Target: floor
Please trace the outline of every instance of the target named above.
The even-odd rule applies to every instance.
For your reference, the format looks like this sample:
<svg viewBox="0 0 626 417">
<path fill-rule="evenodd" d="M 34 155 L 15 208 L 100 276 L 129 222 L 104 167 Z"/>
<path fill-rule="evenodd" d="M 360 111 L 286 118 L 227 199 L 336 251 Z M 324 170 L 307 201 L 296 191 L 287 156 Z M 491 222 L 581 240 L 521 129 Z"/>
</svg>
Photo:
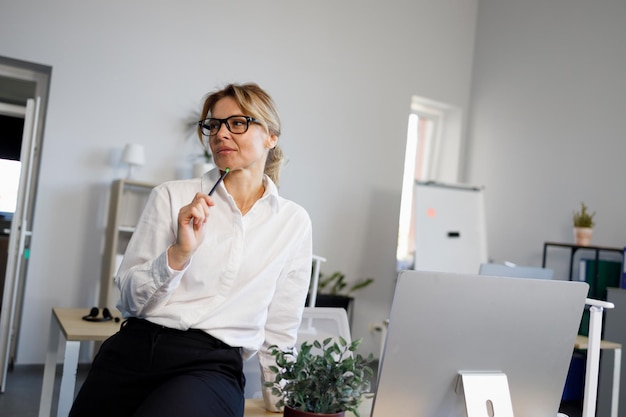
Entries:
<svg viewBox="0 0 626 417">
<path fill-rule="evenodd" d="M 43 372 L 43 365 L 21 365 L 15 367 L 8 373 L 6 391 L 0 395 L 0 416 L 5 417 L 37 417 L 41 392 L 41 388 Z M 560 411 L 566 414 L 570 417 L 581 417 L 582 413 L 582 404 L 578 401 L 562 402 Z M 76 387 L 78 390 L 84 379 L 88 370 L 88 365 L 79 365 Z M 57 398 L 60 382 L 61 368 L 57 368 L 57 379 L 56 390 L 53 398 Z M 53 401 L 53 410 L 56 410 L 57 403 Z"/>
<path fill-rule="evenodd" d="M 43 375 L 43 365 L 19 365 L 10 370 L 7 376 L 7 381 L 5 393 L 0 394 L 0 416 L 5 417 L 38 417 L 39 405 Z M 53 416 L 56 412 L 57 403 L 55 400 L 58 396 L 58 392 L 60 388 L 61 368 L 59 365 L 56 374 L 57 382 L 55 388 L 52 407 L 54 411 Z M 88 370 L 88 365 L 80 365 L 77 374 L 76 386 L 78 390 L 84 379 Z"/>
</svg>

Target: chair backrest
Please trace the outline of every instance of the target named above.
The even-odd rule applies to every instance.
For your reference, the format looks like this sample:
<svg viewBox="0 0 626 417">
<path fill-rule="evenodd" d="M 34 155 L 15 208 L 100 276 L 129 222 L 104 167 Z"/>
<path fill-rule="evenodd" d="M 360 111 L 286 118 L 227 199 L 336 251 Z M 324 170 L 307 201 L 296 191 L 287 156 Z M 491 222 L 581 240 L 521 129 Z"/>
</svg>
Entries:
<svg viewBox="0 0 626 417">
<path fill-rule="evenodd" d="M 327 338 L 337 338 L 341 335 L 349 344 L 351 341 L 351 336 L 346 309 L 341 308 L 321 307 L 305 307 L 301 324 L 298 333 L 297 346 L 299 346 L 305 341 L 311 343 L 316 340 L 322 341 Z"/>
</svg>

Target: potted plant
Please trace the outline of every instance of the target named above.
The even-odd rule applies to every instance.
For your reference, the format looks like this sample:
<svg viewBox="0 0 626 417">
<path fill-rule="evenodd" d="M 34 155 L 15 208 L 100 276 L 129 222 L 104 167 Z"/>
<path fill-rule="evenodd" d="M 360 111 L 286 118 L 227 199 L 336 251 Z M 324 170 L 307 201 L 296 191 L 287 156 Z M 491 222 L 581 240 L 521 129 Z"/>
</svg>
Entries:
<svg viewBox="0 0 626 417">
<path fill-rule="evenodd" d="M 587 207 L 584 202 L 581 202 L 581 206 L 580 211 L 574 211 L 573 216 L 574 233 L 577 245 L 584 246 L 588 246 L 590 243 L 593 228 L 595 224 L 594 220 L 595 212 L 589 212 Z"/>
<path fill-rule="evenodd" d="M 354 300 L 352 293 L 362 289 L 373 283 L 374 279 L 370 278 L 362 279 L 350 285 L 346 281 L 345 274 L 339 271 L 327 276 L 321 273 L 319 279 L 315 307 L 336 307 L 343 308 L 347 311 L 350 324 L 352 324 L 352 308 Z"/>
<path fill-rule="evenodd" d="M 293 349 L 281 350 L 276 346 L 271 346 L 271 354 L 275 357 L 276 365 L 269 368 L 276 374 L 274 381 L 269 381 L 264 384 L 271 388 L 273 394 L 282 399 L 275 405 L 279 408 L 284 407 L 284 417 L 314 416 L 319 414 L 336 417 L 342 416 L 349 411 L 360 417 L 358 408 L 362 400 L 362 396 L 370 391 L 370 379 L 374 373 L 369 365 L 373 360 L 373 354 L 364 357 L 356 352 L 363 339 L 359 339 L 349 343 L 342 336 L 337 339 L 329 338 L 320 343 L 317 339 L 311 344 L 305 341 L 297 353 Z"/>
</svg>

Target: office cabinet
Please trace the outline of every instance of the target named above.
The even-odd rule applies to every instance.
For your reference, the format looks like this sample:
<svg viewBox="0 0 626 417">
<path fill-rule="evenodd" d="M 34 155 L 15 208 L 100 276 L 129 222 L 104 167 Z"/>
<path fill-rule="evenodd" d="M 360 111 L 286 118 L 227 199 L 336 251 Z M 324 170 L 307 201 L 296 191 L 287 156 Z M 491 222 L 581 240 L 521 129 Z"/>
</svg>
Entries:
<svg viewBox="0 0 626 417">
<path fill-rule="evenodd" d="M 99 306 L 103 307 L 114 308 L 119 298 L 119 292 L 113 281 L 133 232 L 154 185 L 125 179 L 114 180 L 111 186 L 103 255 L 100 287 Z"/>
</svg>

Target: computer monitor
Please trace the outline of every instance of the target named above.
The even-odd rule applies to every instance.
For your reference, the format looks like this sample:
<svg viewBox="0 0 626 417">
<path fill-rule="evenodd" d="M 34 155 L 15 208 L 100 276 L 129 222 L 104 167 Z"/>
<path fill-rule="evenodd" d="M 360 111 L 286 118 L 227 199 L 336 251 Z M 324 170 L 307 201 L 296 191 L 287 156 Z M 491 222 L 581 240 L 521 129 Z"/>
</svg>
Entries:
<svg viewBox="0 0 626 417">
<path fill-rule="evenodd" d="M 498 277 L 423 271 L 403 271 L 398 275 L 373 409 L 372 417 L 435 417 L 466 416 L 465 400 L 458 376 L 460 371 L 501 372 L 507 377 L 512 407 L 516 417 L 556 417 L 558 410 L 588 289 L 587 283 L 555 280 Z"/>
<path fill-rule="evenodd" d="M 537 267 L 505 264 L 491 263 L 482 263 L 479 268 L 479 275 L 499 276 L 506 277 L 532 278 L 541 279 L 552 279 L 554 274 L 552 269 Z"/>
</svg>

